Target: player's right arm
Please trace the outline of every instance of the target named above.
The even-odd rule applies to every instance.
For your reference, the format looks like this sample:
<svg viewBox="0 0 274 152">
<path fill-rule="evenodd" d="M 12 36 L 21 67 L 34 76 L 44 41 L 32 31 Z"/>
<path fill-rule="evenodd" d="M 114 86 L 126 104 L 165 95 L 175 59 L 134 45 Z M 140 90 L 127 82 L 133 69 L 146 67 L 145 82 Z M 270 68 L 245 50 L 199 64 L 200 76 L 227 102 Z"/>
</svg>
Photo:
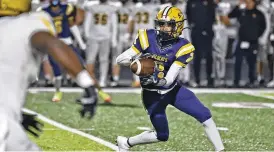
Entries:
<svg viewBox="0 0 274 152">
<path fill-rule="evenodd" d="M 37 16 L 35 16 L 34 25 L 33 31 L 29 38 L 30 42 L 30 44 L 33 48 L 41 53 L 50 55 L 60 64 L 75 78 L 77 82 L 81 87 L 86 88 L 92 86 L 94 83 L 92 79 L 90 77 L 87 71 L 83 69 L 83 67 L 80 62 L 78 58 L 71 48 L 61 41 L 56 37 L 55 38 L 56 32 L 54 29 L 54 26 L 50 20 L 51 18 L 47 15 L 44 13 L 40 13 L 42 14 L 37 14 Z"/>
<path fill-rule="evenodd" d="M 39 51 L 43 53 L 46 53 L 50 55 L 70 73 L 77 81 L 80 86 L 86 88 L 93 85 L 93 81 L 88 74 L 83 68 L 78 58 L 71 48 L 54 36 L 49 33 L 50 32 L 40 31 L 41 32 L 36 32 L 31 38 L 31 43 L 32 47 Z"/>
</svg>

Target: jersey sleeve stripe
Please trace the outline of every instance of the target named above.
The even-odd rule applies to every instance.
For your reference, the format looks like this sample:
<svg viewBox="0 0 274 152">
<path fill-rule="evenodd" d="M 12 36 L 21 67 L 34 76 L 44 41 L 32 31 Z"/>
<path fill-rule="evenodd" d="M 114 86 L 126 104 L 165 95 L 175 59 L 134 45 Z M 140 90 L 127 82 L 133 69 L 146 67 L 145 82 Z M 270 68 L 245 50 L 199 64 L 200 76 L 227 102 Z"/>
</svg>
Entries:
<svg viewBox="0 0 274 152">
<path fill-rule="evenodd" d="M 130 47 L 138 54 L 141 53 L 135 46 Z"/>
<path fill-rule="evenodd" d="M 195 50 L 194 46 L 190 43 L 187 44 L 181 47 L 177 53 L 176 54 L 176 58 L 177 58 L 186 54 L 193 52 Z"/>
<path fill-rule="evenodd" d="M 148 48 L 149 46 L 149 44 L 146 30 L 139 30 L 138 34 L 142 49 L 144 50 Z"/>
<path fill-rule="evenodd" d="M 174 61 L 174 63 L 182 67 L 186 67 L 186 64 L 183 63 L 179 61 Z"/>
<path fill-rule="evenodd" d="M 188 63 L 193 60 L 194 56 L 194 55 L 193 51 L 190 55 L 190 57 L 185 61 Z"/>
<path fill-rule="evenodd" d="M 46 26 L 50 33 L 51 34 L 54 36 L 57 35 L 55 33 L 55 29 L 54 28 L 50 22 L 50 20 L 49 22 L 46 18 L 40 17 L 41 20 L 45 26 Z"/>
<path fill-rule="evenodd" d="M 66 15 L 70 15 L 73 11 L 74 10 L 74 6 L 70 4 L 68 4 L 66 12 Z"/>
</svg>

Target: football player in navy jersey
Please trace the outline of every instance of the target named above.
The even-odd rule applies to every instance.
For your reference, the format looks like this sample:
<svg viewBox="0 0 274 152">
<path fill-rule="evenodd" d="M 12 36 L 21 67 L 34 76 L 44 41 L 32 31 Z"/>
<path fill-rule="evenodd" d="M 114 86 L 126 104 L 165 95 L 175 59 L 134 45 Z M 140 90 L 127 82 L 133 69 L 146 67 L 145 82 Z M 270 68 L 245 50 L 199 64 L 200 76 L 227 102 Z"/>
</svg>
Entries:
<svg viewBox="0 0 274 152">
<path fill-rule="evenodd" d="M 78 56 L 82 62 L 83 65 L 85 65 L 84 61 L 80 55 L 80 52 L 72 45 L 73 43 L 72 35 L 73 35 L 82 50 L 86 50 L 86 45 L 83 40 L 82 38 L 79 30 L 77 24 L 79 21 L 77 18 L 77 14 L 81 12 L 78 8 L 77 8 L 71 4 L 67 3 L 62 3 L 61 0 L 51 0 L 49 6 L 43 8 L 43 11 L 45 11 L 49 13 L 53 18 L 55 26 L 58 36 L 58 38 L 68 45 L 71 46 Z M 62 98 L 62 92 L 60 91 L 62 75 L 60 66 L 55 62 L 51 56 L 49 56 L 49 60 L 53 68 L 53 70 L 55 78 L 55 85 L 56 91 L 52 99 L 53 102 L 59 102 Z M 103 92 L 101 88 L 95 80 L 99 96 L 107 103 L 111 103 L 111 98 L 107 93 Z M 86 93 L 84 93 L 83 98 L 78 100 L 87 100 L 86 97 Z"/>
<path fill-rule="evenodd" d="M 62 4 L 60 0 L 51 0 L 49 6 L 42 8 L 42 10 L 46 12 L 52 16 L 55 27 L 57 32 L 58 38 L 64 42 L 66 44 L 70 46 L 76 51 L 77 51 L 72 45 L 73 43 L 72 34 L 78 42 L 82 50 L 86 49 L 86 46 L 81 37 L 80 32 L 77 26 L 78 25 L 74 25 L 77 10 L 76 7 L 70 4 L 63 3 Z M 57 102 L 61 100 L 62 98 L 62 93 L 60 90 L 62 79 L 61 67 L 56 63 L 51 56 L 49 56 L 49 60 L 52 66 L 55 78 L 55 85 L 56 91 L 52 99 L 53 102 Z M 76 54 L 79 55 L 78 51 Z"/>
<path fill-rule="evenodd" d="M 168 105 L 172 105 L 179 110 L 193 117 L 202 124 L 209 139 L 212 143 L 216 151 L 221 151 L 225 149 L 215 123 L 212 118 L 210 110 L 202 104 L 193 92 L 177 83 L 176 79 L 180 70 L 185 67 L 194 58 L 194 46 L 187 40 L 180 37 L 184 27 L 184 15 L 179 8 L 171 6 L 167 6 L 158 12 L 155 21 L 155 29 L 141 29 L 138 31 L 138 35 L 132 47 L 130 48 L 116 58 L 117 63 L 121 65 L 130 65 L 134 59 L 135 56 L 141 54 L 141 56 L 154 59 L 157 65 L 152 75 L 140 78 L 142 89 L 142 98 L 144 106 L 150 118 L 152 124 L 156 131 L 146 131 L 138 135 L 127 138 L 128 137 L 117 136 L 117 144 L 120 150 L 129 150 L 130 147 L 141 144 L 153 143 L 163 141 L 168 141 L 169 133 L 168 123 L 165 110 Z"/>
</svg>

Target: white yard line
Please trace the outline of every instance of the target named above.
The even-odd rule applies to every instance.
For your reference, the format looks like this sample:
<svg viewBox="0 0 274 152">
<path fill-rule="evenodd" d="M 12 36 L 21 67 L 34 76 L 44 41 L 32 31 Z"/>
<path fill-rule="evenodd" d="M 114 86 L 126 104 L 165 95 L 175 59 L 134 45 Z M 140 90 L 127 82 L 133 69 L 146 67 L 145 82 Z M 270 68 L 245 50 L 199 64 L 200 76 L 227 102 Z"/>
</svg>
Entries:
<svg viewBox="0 0 274 152">
<path fill-rule="evenodd" d="M 255 89 L 242 89 L 244 88 L 239 89 L 215 88 L 191 88 L 189 89 L 195 93 L 246 93 L 274 93 L 274 89 L 261 89 L 263 88 Z M 104 88 L 103 90 L 108 93 L 135 93 L 139 94 L 141 93 L 141 89 L 139 88 Z M 56 90 L 53 88 L 46 88 L 40 87 L 38 88 L 30 88 L 29 91 L 30 93 L 47 92 L 53 92 Z M 83 91 L 81 88 L 61 88 L 61 91 L 66 92 L 75 93 L 79 93 Z"/>
<path fill-rule="evenodd" d="M 225 127 L 217 127 L 218 130 L 223 131 L 228 131 L 229 129 Z"/>
<path fill-rule="evenodd" d="M 62 130 L 64 129 L 56 128 L 43 128 L 43 131 L 53 131 Z M 78 129 L 77 127 L 77 130 L 84 131 L 92 131 L 96 129 L 90 128 L 86 128 L 80 129 L 82 128 Z"/>
<path fill-rule="evenodd" d="M 274 91 L 270 92 L 261 92 L 255 93 L 257 92 L 248 91 L 246 92 L 244 92 L 244 94 L 252 96 L 259 97 L 263 98 L 270 99 L 274 100 L 274 96 L 270 96 L 261 94 L 257 94 L 260 93 L 274 93 Z"/>
<path fill-rule="evenodd" d="M 149 127 L 137 127 L 138 131 L 139 130 L 147 131 L 154 130 Z"/>
<path fill-rule="evenodd" d="M 111 143 L 100 138 L 94 136 L 90 134 L 85 133 L 76 129 L 69 127 L 57 122 L 45 117 L 45 116 L 42 115 L 33 111 L 24 108 L 23 111 L 29 113 L 33 113 L 37 114 L 37 117 L 43 121 L 45 121 L 45 122 L 50 124 L 58 128 L 74 133 L 87 138 L 103 145 L 112 149 L 113 150 L 118 151 L 118 147 L 112 143 Z"/>
</svg>

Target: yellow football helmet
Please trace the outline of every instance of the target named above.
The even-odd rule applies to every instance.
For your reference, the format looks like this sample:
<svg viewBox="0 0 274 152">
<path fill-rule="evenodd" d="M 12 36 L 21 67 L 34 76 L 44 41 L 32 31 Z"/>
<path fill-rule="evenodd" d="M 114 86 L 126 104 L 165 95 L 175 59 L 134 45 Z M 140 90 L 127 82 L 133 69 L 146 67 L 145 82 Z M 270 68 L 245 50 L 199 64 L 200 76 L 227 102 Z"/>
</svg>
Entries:
<svg viewBox="0 0 274 152">
<path fill-rule="evenodd" d="M 31 0 L 0 0 L 0 16 L 15 16 L 25 12 L 29 12 L 31 8 Z"/>
<path fill-rule="evenodd" d="M 167 6 L 159 11 L 156 17 L 155 22 L 155 28 L 157 31 L 162 41 L 165 41 L 177 38 L 181 35 L 184 28 L 184 16 L 181 10 L 178 8 L 174 6 Z M 173 27 L 172 28 L 172 29 L 169 33 L 160 30 L 160 27 L 165 25 Z M 171 35 L 170 33 L 171 31 Z"/>
</svg>

